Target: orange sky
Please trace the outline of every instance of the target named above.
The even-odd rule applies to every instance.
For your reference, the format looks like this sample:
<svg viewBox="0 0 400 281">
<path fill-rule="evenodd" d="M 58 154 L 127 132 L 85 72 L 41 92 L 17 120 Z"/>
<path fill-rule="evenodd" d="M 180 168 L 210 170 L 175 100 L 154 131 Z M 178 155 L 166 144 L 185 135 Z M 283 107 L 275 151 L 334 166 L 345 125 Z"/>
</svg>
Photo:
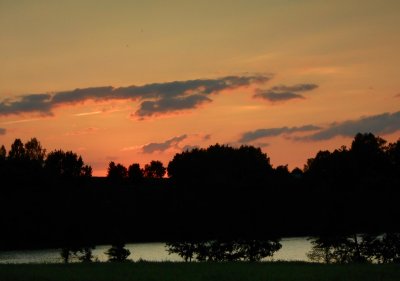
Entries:
<svg viewBox="0 0 400 281">
<path fill-rule="evenodd" d="M 206 147 L 217 142 L 231 145 L 252 144 L 260 147 L 269 155 L 274 166 L 288 163 L 290 168 L 301 166 L 320 149 L 331 149 L 350 144 L 353 135 L 358 132 L 372 132 L 394 142 L 400 137 L 400 70 L 399 1 L 316 1 L 312 0 L 214 1 L 0 1 L 0 143 L 8 148 L 16 137 L 26 141 L 36 136 L 49 151 L 60 148 L 77 152 L 93 167 L 95 175 L 104 175 L 110 160 L 127 165 L 136 162 L 143 164 L 155 159 L 168 163 L 175 153 L 194 146 Z"/>
</svg>

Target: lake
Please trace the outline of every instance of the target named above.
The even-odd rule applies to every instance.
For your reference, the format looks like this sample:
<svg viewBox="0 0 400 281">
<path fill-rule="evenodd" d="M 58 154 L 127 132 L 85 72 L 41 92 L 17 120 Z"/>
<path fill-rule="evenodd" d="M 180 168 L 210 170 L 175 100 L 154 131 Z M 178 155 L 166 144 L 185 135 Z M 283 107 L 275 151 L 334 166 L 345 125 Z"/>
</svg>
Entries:
<svg viewBox="0 0 400 281">
<path fill-rule="evenodd" d="M 58 263 L 62 262 L 59 249 L 46 249 L 44 250 L 5 251 L 0 253 L 0 263 Z M 153 261 L 183 261 L 183 259 L 178 256 L 173 254 L 169 255 L 165 247 L 165 243 L 160 242 L 156 243 L 147 243 L 127 244 L 125 247 L 131 251 L 129 258 L 134 261 L 142 260 Z M 311 250 L 311 244 L 306 237 L 298 237 L 294 238 L 285 238 L 281 240 L 282 248 L 271 258 L 266 259 L 268 260 L 302 261 L 308 261 L 307 255 L 305 254 Z M 111 247 L 108 245 L 102 245 L 96 247 L 92 254 L 100 261 L 107 261 L 107 256 L 103 253 Z"/>
</svg>

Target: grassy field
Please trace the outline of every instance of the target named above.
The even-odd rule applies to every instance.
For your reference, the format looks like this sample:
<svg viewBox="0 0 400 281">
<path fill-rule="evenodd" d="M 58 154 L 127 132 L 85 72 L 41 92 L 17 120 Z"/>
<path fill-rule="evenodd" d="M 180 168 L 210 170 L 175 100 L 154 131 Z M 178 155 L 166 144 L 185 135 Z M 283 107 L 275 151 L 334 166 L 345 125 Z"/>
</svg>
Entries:
<svg viewBox="0 0 400 281">
<path fill-rule="evenodd" d="M 72 264 L 48 264 L 0 265 L 0 281 L 47 281 L 51 280 L 64 281 L 107 281 L 154 281 L 158 280 L 169 281 L 222 281 L 226 280 L 245 281 L 271 280 L 280 281 L 302 280 L 307 281 L 343 281 L 347 280 L 356 281 L 370 281 L 391 280 L 396 281 L 400 280 L 400 265 L 364 265 L 360 264 L 350 265 L 329 265 L 286 262 L 260 263 L 200 263 L 140 262 L 138 263 L 112 263 Z"/>
</svg>

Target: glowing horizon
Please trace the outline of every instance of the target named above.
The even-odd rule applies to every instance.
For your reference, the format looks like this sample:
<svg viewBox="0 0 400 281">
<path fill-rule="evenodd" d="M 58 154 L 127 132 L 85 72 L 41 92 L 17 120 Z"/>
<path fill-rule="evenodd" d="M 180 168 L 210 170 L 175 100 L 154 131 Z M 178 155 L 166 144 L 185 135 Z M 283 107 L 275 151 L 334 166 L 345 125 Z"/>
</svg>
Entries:
<svg viewBox="0 0 400 281">
<path fill-rule="evenodd" d="M 207 147 L 215 143 L 235 145 L 247 144 L 261 147 L 275 166 L 288 164 L 290 168 L 301 167 L 320 150 L 331 150 L 350 143 L 356 132 L 371 132 L 393 142 L 400 138 L 400 83 L 397 77 L 400 69 L 400 38 L 398 34 L 400 2 L 388 1 L 383 5 L 374 1 L 364 1 L 362 6 L 356 1 L 244 1 L 209 3 L 191 3 L 152 1 L 127 3 L 122 1 L 70 1 L 63 3 L 44 0 L 30 3 L 3 1 L 0 5 L 0 128 L 0 143 L 8 148 L 15 138 L 20 138 L 25 142 L 34 136 L 50 151 L 56 149 L 71 150 L 82 155 L 85 162 L 93 167 L 94 175 L 104 175 L 110 160 L 127 165 L 135 162 L 143 165 L 153 160 L 160 160 L 166 165 L 176 153 L 191 147 Z"/>
</svg>

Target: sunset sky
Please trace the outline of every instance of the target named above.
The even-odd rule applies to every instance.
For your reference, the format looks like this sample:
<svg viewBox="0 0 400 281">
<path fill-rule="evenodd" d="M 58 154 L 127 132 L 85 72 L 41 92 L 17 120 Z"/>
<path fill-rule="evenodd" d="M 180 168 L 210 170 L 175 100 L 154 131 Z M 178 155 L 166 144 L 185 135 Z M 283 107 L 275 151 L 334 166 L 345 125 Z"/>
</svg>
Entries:
<svg viewBox="0 0 400 281">
<path fill-rule="evenodd" d="M 128 165 L 137 162 L 143 165 L 152 160 L 161 160 L 166 166 L 175 153 L 194 147 L 205 147 L 217 143 L 238 146 L 245 144 L 260 146 L 269 156 L 273 165 L 289 164 L 289 168 L 301 167 L 320 150 L 331 149 L 350 144 L 356 132 L 372 132 L 392 142 L 400 138 L 400 0 L 369 1 L 259 0 L 231 1 L 88 1 L 30 1 L 0 0 L 0 143 L 8 149 L 16 137 L 25 142 L 35 136 L 48 151 L 60 148 L 77 152 L 93 169 L 94 175 L 105 175 L 109 161 L 113 161 Z"/>
</svg>

